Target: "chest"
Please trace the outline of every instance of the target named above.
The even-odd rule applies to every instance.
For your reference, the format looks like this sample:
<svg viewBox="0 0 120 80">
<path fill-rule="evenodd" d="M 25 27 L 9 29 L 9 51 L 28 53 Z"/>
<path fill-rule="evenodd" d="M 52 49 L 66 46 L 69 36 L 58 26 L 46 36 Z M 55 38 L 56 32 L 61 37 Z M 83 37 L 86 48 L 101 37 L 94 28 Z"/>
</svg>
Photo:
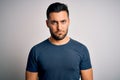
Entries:
<svg viewBox="0 0 120 80">
<path fill-rule="evenodd" d="M 40 53 L 39 52 L 38 63 L 39 67 L 40 66 L 42 70 L 47 71 L 63 70 L 70 71 L 74 71 L 79 69 L 79 65 L 81 60 L 79 54 L 78 56 L 79 53 L 73 50 L 69 49 L 51 49 L 53 50 L 49 49 L 44 51 Z"/>
</svg>

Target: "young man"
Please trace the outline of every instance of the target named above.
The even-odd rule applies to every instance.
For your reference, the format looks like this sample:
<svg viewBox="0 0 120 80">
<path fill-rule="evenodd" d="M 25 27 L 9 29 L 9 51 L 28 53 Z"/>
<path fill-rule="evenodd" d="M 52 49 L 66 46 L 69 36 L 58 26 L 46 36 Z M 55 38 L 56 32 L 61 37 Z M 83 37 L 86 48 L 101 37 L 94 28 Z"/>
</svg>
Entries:
<svg viewBox="0 0 120 80">
<path fill-rule="evenodd" d="M 69 13 L 67 6 L 65 4 L 56 2 L 50 5 L 47 10 L 47 18 L 46 23 L 48 28 L 49 28 L 51 36 L 49 38 L 42 42 L 34 46 L 31 50 L 29 54 L 28 59 L 26 70 L 26 80 L 64 80 L 79 80 L 80 76 L 81 78 L 81 80 L 93 80 L 93 76 L 92 69 L 91 65 L 90 58 L 87 48 L 82 44 L 72 39 L 68 36 L 67 36 L 69 24 L 70 24 Z"/>
</svg>

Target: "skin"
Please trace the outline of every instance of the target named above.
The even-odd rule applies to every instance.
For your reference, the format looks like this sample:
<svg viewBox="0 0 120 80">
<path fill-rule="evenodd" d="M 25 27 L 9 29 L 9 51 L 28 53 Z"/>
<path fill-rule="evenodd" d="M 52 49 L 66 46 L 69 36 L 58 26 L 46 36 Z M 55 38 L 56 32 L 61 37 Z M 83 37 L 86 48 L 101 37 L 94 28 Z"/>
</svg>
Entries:
<svg viewBox="0 0 120 80">
<path fill-rule="evenodd" d="M 50 13 L 49 18 L 50 19 L 46 20 L 46 23 L 50 31 L 51 35 L 52 36 L 48 39 L 54 44 L 57 45 L 61 45 L 67 43 L 69 41 L 69 37 L 67 35 L 66 37 L 68 30 L 68 29 L 70 22 L 69 18 L 66 12 L 67 11 L 61 11 L 59 12 L 54 12 Z"/>
<path fill-rule="evenodd" d="M 58 45 L 62 45 L 67 43 L 67 41 L 68 43 L 70 39 L 67 35 L 68 29 L 70 22 L 70 20 L 66 11 L 61 11 L 59 12 L 53 12 L 49 14 L 49 18 L 50 19 L 46 20 L 46 24 L 50 31 L 51 35 L 49 39 L 49 41 L 53 44 Z M 81 80 L 93 80 L 93 74 L 92 67 L 91 69 L 83 70 L 80 71 L 81 76 Z M 26 71 L 26 80 L 38 80 L 38 73 L 36 72 L 32 72 Z"/>
<path fill-rule="evenodd" d="M 81 75 L 81 80 L 93 80 L 93 71 L 91 67 L 90 69 L 84 70 L 82 70 L 80 71 Z"/>
</svg>

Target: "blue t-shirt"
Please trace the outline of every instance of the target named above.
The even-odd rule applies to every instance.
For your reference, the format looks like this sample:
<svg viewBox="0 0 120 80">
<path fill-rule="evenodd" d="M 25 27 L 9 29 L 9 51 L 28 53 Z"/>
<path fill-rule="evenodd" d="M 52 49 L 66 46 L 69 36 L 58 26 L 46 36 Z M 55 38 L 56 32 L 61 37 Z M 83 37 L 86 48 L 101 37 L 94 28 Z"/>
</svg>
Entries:
<svg viewBox="0 0 120 80">
<path fill-rule="evenodd" d="M 27 71 L 34 72 L 38 72 L 38 74 L 39 80 L 79 80 L 80 76 L 80 70 L 83 70 L 91 68 L 91 63 L 89 53 L 87 48 L 82 44 L 72 39 L 70 39 L 70 40 L 67 44 L 61 45 L 56 45 L 52 44 L 48 39 L 34 46 L 31 50 L 29 54 L 28 59 L 26 70 Z"/>
</svg>

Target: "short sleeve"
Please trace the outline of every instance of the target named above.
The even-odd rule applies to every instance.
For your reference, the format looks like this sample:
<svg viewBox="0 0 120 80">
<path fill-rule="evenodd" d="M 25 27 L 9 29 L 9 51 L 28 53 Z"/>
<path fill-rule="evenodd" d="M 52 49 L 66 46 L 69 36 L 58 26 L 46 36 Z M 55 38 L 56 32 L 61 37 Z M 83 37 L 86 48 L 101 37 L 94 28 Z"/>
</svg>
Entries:
<svg viewBox="0 0 120 80">
<path fill-rule="evenodd" d="M 38 72 L 37 57 L 36 59 L 35 47 L 33 47 L 30 51 L 30 53 L 29 53 L 27 62 L 26 71 L 34 72 Z"/>
<path fill-rule="evenodd" d="M 79 66 L 80 68 L 80 70 L 84 70 L 87 69 L 92 68 L 91 61 L 90 62 L 90 57 L 88 49 L 84 46 L 82 50 L 83 56 Z"/>
</svg>

